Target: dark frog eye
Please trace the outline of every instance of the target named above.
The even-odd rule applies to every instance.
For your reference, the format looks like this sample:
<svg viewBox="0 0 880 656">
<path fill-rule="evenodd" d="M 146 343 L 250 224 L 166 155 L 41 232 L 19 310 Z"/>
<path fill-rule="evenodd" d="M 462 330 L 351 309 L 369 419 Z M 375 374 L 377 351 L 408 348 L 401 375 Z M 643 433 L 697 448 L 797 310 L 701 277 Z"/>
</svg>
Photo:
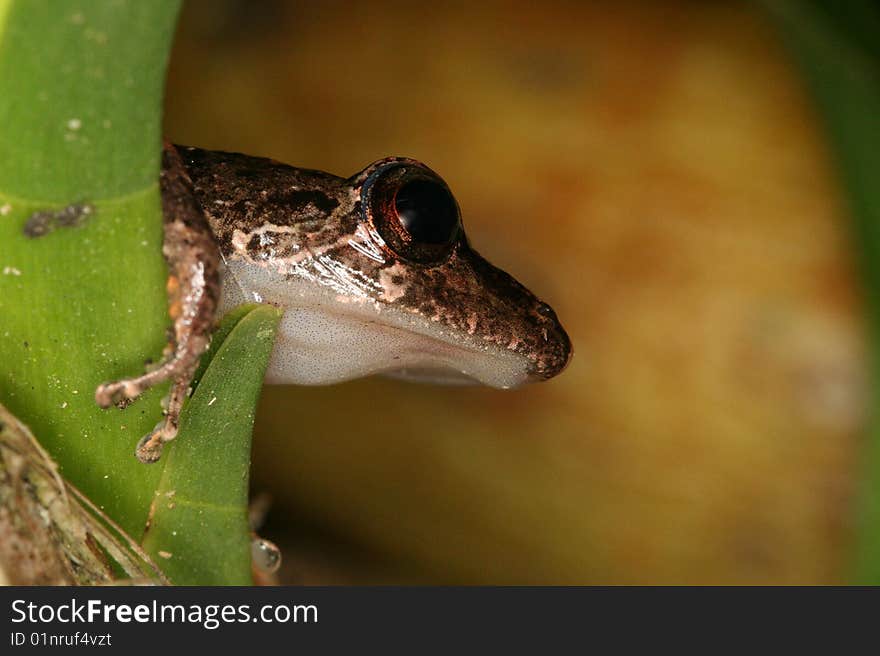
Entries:
<svg viewBox="0 0 880 656">
<path fill-rule="evenodd" d="M 417 179 L 405 184 L 398 190 L 395 200 L 395 209 L 399 220 L 403 227 L 412 237 L 414 241 L 430 244 L 443 244 L 449 242 L 456 234 L 458 227 L 458 209 L 453 197 L 443 184 L 428 179 Z"/>
<path fill-rule="evenodd" d="M 401 258 L 427 264 L 439 262 L 446 257 L 458 238 L 460 231 L 460 215 L 456 201 L 443 181 L 430 170 L 415 162 L 400 163 L 393 162 L 380 169 L 367 180 L 364 190 L 366 215 L 392 251 Z"/>
</svg>

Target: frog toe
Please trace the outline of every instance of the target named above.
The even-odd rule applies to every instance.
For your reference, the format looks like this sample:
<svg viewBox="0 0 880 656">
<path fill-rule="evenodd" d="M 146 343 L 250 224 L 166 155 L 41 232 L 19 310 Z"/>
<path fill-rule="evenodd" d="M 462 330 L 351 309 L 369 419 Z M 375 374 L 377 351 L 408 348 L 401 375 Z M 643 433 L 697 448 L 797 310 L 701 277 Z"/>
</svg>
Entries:
<svg viewBox="0 0 880 656">
<path fill-rule="evenodd" d="M 152 464 L 157 462 L 161 457 L 164 445 L 167 440 L 164 437 L 165 422 L 163 421 L 156 426 L 153 431 L 143 436 L 138 443 L 135 451 L 135 455 L 140 462 L 146 464 Z"/>
<path fill-rule="evenodd" d="M 140 396 L 143 391 L 143 387 L 130 380 L 121 380 L 99 385 L 95 393 L 95 400 L 98 406 L 105 409 L 115 405 L 120 409 L 124 409 Z"/>
</svg>

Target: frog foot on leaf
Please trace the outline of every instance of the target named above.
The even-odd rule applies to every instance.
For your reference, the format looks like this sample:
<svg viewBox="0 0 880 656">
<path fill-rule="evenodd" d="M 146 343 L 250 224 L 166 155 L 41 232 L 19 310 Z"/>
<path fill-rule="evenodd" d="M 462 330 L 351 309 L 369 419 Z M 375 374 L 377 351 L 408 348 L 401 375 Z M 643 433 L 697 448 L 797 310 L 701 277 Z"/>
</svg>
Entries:
<svg viewBox="0 0 880 656">
<path fill-rule="evenodd" d="M 141 440 L 136 449 L 138 459 L 146 463 L 156 462 L 160 457 L 163 445 L 177 435 L 180 414 L 201 356 L 208 347 L 220 294 L 220 257 L 208 223 L 193 194 L 192 183 L 175 148 L 166 144 L 163 153 L 163 167 L 160 181 L 164 220 L 163 252 L 170 271 L 167 287 L 169 310 L 173 323 L 172 343 L 165 350 L 162 361 L 157 365 L 150 365 L 145 373 L 137 377 L 104 383 L 97 388 L 94 399 L 101 408 L 108 408 L 112 405 L 123 408 L 151 387 L 169 380 L 174 381 L 166 403 L 163 399 L 165 418 L 155 429 Z"/>
</svg>

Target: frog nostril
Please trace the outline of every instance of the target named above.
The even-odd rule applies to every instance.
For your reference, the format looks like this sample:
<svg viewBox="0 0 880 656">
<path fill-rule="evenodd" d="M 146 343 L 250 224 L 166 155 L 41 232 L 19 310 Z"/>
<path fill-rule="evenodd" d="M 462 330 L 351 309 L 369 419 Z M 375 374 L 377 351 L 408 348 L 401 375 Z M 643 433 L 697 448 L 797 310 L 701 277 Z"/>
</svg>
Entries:
<svg viewBox="0 0 880 656">
<path fill-rule="evenodd" d="M 550 318 L 554 317 L 554 312 L 552 308 L 547 304 L 543 302 L 539 302 L 536 308 L 538 314 L 544 317 Z"/>
</svg>

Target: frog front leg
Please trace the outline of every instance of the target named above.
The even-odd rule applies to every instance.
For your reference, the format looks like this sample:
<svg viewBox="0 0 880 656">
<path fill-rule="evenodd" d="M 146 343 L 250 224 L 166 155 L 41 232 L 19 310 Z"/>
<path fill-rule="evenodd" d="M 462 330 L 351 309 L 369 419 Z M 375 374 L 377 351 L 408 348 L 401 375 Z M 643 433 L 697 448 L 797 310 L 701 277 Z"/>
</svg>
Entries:
<svg viewBox="0 0 880 656">
<path fill-rule="evenodd" d="M 168 288 L 169 314 L 173 322 L 173 338 L 161 363 L 141 376 L 105 383 L 96 388 L 95 400 L 100 407 L 107 408 L 113 405 L 124 407 L 150 387 L 168 380 L 173 381 L 164 418 L 153 431 L 142 438 L 136 449 L 138 459 L 146 463 L 156 462 L 161 455 L 163 445 L 175 437 L 178 430 L 179 416 L 201 356 L 209 345 L 221 291 L 220 256 L 207 220 L 194 195 L 191 180 L 175 147 L 167 142 L 163 149 L 160 183 L 164 221 L 163 253 L 169 268 Z"/>
</svg>

